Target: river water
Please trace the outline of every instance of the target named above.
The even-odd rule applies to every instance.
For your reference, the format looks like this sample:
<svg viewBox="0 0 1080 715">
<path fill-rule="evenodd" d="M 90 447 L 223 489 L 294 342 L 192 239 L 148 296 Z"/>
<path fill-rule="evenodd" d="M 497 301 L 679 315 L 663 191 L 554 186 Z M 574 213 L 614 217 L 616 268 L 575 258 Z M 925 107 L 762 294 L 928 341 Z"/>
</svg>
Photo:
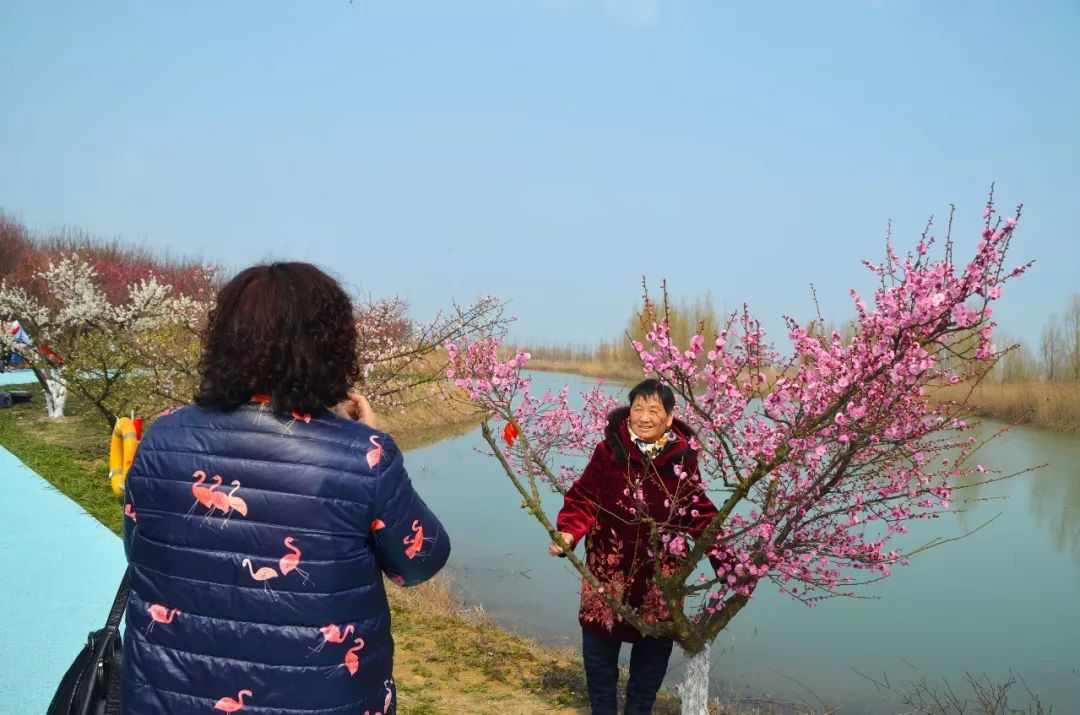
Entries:
<svg viewBox="0 0 1080 715">
<path fill-rule="evenodd" d="M 959 536 L 991 519 L 995 520 L 967 538 L 916 555 L 910 566 L 895 568 L 891 577 L 859 593 L 876 598 L 827 600 L 812 610 L 781 595 L 767 581 L 714 645 L 712 669 L 713 693 L 831 707 L 846 715 L 908 712 L 892 694 L 881 692 L 865 675 L 902 686 L 920 679 L 948 682 L 961 691 L 966 673 L 1000 681 L 1017 674 L 1056 713 L 1080 713 L 1080 438 L 1019 427 L 990 442 L 978 455 L 978 463 L 1007 472 L 1046 462 L 1042 470 L 967 492 L 981 501 L 960 505 L 938 520 L 913 523 L 908 546 L 940 536 Z M 579 647 L 580 631 L 577 621 L 578 579 L 564 560 L 546 555 L 547 534 L 520 506 L 520 497 L 495 460 L 480 453 L 486 446 L 478 430 L 408 453 L 405 462 L 422 496 L 444 522 L 452 538 L 451 574 L 459 594 L 468 603 L 479 604 L 502 625 L 550 644 Z M 572 396 L 596 384 L 574 375 L 534 373 L 534 391 L 570 384 Z M 562 503 L 554 493 L 544 500 L 552 519 Z M 677 681 L 681 674 L 680 659 L 674 656 L 668 680 Z M 1014 689 L 1019 703 L 1027 700 L 1019 683 Z M 984 421 L 984 433 L 1002 426 Z"/>
</svg>

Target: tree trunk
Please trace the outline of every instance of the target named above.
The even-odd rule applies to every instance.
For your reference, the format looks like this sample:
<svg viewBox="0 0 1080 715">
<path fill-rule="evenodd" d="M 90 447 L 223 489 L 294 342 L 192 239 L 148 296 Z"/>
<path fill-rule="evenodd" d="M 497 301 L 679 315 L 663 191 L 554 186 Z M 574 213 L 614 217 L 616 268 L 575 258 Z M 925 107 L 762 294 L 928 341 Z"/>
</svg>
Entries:
<svg viewBox="0 0 1080 715">
<path fill-rule="evenodd" d="M 708 715 L 709 667 L 709 654 L 711 646 L 707 643 L 702 651 L 687 658 L 685 674 L 682 683 L 676 688 L 681 700 L 681 715 Z"/>
<path fill-rule="evenodd" d="M 59 368 L 49 368 L 46 373 L 45 382 L 45 394 L 47 414 L 49 418 L 55 419 L 64 417 L 64 413 L 68 391 L 67 387 L 61 378 Z"/>
</svg>

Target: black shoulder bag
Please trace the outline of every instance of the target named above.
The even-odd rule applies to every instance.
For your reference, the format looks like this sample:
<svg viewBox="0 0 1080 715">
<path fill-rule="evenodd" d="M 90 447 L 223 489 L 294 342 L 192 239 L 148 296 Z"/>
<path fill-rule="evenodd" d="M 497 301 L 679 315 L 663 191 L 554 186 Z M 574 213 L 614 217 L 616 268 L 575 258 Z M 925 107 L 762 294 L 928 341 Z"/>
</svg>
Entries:
<svg viewBox="0 0 1080 715">
<path fill-rule="evenodd" d="M 122 664 L 122 648 L 119 625 L 127 604 L 129 589 L 129 571 L 125 572 L 104 628 L 90 633 L 87 642 L 63 677 L 47 711 L 47 715 L 120 715 L 120 676 Z"/>
</svg>

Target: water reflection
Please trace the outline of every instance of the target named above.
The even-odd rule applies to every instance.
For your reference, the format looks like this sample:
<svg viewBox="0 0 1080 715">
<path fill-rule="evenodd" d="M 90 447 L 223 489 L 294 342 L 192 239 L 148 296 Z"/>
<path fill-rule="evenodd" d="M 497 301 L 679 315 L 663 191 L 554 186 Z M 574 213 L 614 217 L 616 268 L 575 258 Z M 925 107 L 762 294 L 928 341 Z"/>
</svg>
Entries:
<svg viewBox="0 0 1080 715">
<path fill-rule="evenodd" d="M 1022 439 L 1030 457 L 1039 461 L 1046 462 L 1048 466 L 1028 480 L 1031 491 L 1030 509 L 1033 519 L 1044 526 L 1050 535 L 1054 548 L 1068 553 L 1080 571 L 1080 438 L 1027 429 L 1018 430 L 1017 439 Z"/>
<path fill-rule="evenodd" d="M 1046 531 L 1053 550 L 1068 555 L 1080 573 L 1080 437 L 1025 427 L 1015 427 L 991 440 L 970 459 L 968 466 L 981 463 L 992 473 L 968 475 L 958 483 L 962 488 L 956 491 L 956 517 L 964 529 L 971 529 L 980 525 L 971 518 L 973 513 L 1001 512 L 1012 507 L 1005 499 L 1025 494 L 1032 521 Z M 974 431 L 979 438 L 989 437 L 1006 425 L 987 420 Z M 981 484 L 987 480 L 1020 472 L 1039 466 L 1043 466 L 1001 482 Z M 973 510 L 968 503 L 978 501 L 989 506 Z"/>
</svg>

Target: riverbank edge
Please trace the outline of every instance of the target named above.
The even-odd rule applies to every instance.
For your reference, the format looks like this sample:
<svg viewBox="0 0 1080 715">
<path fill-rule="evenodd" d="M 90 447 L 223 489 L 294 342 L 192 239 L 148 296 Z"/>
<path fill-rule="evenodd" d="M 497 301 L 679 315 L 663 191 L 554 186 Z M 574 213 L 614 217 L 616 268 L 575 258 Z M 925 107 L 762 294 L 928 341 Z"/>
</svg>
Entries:
<svg viewBox="0 0 1080 715">
<path fill-rule="evenodd" d="M 619 363 L 609 363 L 593 361 L 581 362 L 532 359 L 526 364 L 525 369 L 546 372 L 558 372 L 574 374 L 592 378 L 601 378 L 611 382 L 622 382 L 631 383 L 645 379 L 646 376 L 640 366 L 636 366 Z"/>
</svg>

